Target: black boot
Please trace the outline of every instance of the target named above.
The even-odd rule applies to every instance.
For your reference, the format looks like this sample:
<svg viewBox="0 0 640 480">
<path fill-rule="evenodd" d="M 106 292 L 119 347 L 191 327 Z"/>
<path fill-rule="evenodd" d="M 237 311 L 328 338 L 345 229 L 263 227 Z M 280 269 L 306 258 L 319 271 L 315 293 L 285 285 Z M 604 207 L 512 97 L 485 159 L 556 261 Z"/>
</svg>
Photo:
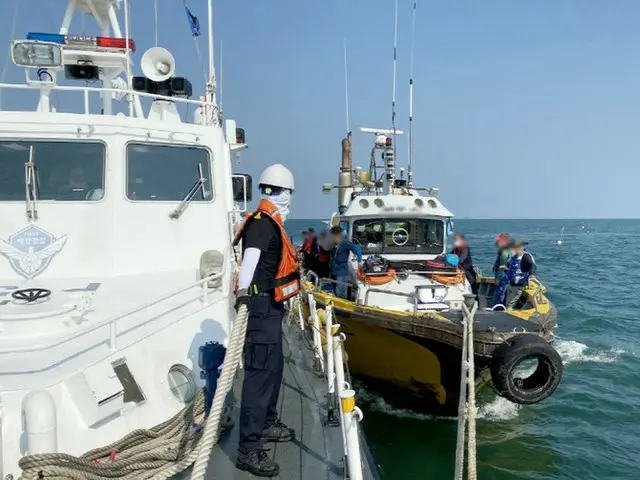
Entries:
<svg viewBox="0 0 640 480">
<path fill-rule="evenodd" d="M 273 477 L 278 475 L 280 471 L 279 465 L 274 461 L 268 457 L 265 450 L 259 450 L 246 453 L 238 452 L 238 456 L 236 464 L 237 468 L 248 472 L 259 477 Z"/>
<path fill-rule="evenodd" d="M 271 442 L 285 442 L 292 441 L 295 437 L 295 431 L 284 424 L 278 420 L 277 420 L 263 431 L 262 441 L 266 443 Z"/>
</svg>

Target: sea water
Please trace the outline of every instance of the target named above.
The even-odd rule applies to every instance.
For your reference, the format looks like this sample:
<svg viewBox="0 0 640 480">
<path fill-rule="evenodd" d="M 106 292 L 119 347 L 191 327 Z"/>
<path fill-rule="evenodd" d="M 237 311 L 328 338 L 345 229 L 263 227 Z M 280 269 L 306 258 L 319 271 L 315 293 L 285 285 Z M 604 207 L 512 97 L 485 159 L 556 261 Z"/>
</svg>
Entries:
<svg viewBox="0 0 640 480">
<path fill-rule="evenodd" d="M 484 389 L 479 396 L 479 418 L 477 424 L 478 454 L 478 479 L 483 480 L 627 480 L 640 480 L 640 220 L 456 220 L 454 230 L 465 235 L 471 247 L 474 263 L 488 273 L 494 260 L 493 237 L 502 231 L 527 240 L 538 265 L 538 278 L 548 287 L 548 296 L 558 309 L 557 348 L 565 363 L 564 379 L 555 394 L 538 405 L 518 406 Z M 453 476 L 457 424 L 454 419 L 436 418 L 393 407 L 393 398 L 383 398 L 368 391 L 365 385 L 358 385 L 358 402 L 365 412 L 363 426 L 385 479 L 451 480 Z M 301 231 L 313 225 L 318 232 L 324 225 L 318 220 L 288 220 L 286 229 L 299 242 Z M 562 247 L 557 245 L 563 225 Z"/>
</svg>

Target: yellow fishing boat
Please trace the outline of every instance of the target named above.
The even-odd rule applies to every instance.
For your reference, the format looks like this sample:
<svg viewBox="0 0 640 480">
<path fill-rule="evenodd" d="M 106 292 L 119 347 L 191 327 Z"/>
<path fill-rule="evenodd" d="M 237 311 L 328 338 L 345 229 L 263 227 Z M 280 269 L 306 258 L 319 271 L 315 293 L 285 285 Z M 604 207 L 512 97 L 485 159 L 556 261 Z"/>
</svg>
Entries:
<svg viewBox="0 0 640 480">
<path fill-rule="evenodd" d="M 339 186 L 325 185 L 325 192 L 337 187 L 339 194 L 339 213 L 332 216 L 331 225 L 340 225 L 352 241 L 360 245 L 367 260 L 363 266 L 352 262 L 346 298 L 338 298 L 330 292 L 335 281 L 308 274 L 306 284 L 320 309 L 332 302 L 336 321 L 345 335 L 350 371 L 368 385 L 384 392 L 394 404 L 415 410 L 445 415 L 456 414 L 459 401 L 463 329 L 462 304 L 472 298 L 471 286 L 462 271 L 438 261 L 446 252 L 447 237 L 453 233 L 452 213 L 439 201 L 436 188 L 417 188 L 403 180 L 394 178 L 392 141 L 388 130 L 362 129 L 375 134 L 376 139 L 372 152 L 372 166 L 369 172 L 359 172 L 352 168 L 350 136 L 343 140 L 343 157 Z M 490 383 L 500 395 L 516 403 L 524 404 L 537 403 L 553 393 L 561 380 L 563 363 L 551 344 L 554 339 L 553 330 L 557 322 L 557 312 L 546 296 L 545 286 L 531 279 L 514 309 L 506 310 L 503 305 L 493 305 L 494 280 L 479 274 L 478 278 L 477 311 L 474 324 L 474 347 L 477 384 Z M 383 150 L 385 162 L 381 168 L 375 162 L 377 150 Z M 375 179 L 378 168 L 384 169 L 384 179 Z"/>
</svg>

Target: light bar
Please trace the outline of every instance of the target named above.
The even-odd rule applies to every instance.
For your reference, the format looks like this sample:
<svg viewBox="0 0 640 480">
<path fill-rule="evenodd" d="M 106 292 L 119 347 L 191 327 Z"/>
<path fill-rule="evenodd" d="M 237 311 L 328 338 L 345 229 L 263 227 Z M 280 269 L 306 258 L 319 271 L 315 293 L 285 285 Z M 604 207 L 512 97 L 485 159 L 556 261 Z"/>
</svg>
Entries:
<svg viewBox="0 0 640 480">
<path fill-rule="evenodd" d="M 125 38 L 84 36 L 31 32 L 27 34 L 27 40 L 55 43 L 69 46 L 85 48 L 92 47 L 99 49 L 108 49 L 127 50 L 127 41 Z M 128 39 L 128 47 L 133 53 L 135 50 L 135 43 L 132 39 Z"/>
</svg>

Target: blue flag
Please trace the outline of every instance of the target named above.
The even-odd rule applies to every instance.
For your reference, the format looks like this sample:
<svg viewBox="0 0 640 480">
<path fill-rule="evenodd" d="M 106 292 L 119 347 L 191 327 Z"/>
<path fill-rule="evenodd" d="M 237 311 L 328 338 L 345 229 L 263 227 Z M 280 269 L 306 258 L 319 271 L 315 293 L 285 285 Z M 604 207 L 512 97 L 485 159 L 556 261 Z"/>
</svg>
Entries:
<svg viewBox="0 0 640 480">
<path fill-rule="evenodd" d="M 185 8 L 187 16 L 192 33 L 194 37 L 200 36 L 201 32 L 200 31 L 200 24 L 198 18 L 192 14 L 187 6 L 185 4 Z"/>
</svg>

